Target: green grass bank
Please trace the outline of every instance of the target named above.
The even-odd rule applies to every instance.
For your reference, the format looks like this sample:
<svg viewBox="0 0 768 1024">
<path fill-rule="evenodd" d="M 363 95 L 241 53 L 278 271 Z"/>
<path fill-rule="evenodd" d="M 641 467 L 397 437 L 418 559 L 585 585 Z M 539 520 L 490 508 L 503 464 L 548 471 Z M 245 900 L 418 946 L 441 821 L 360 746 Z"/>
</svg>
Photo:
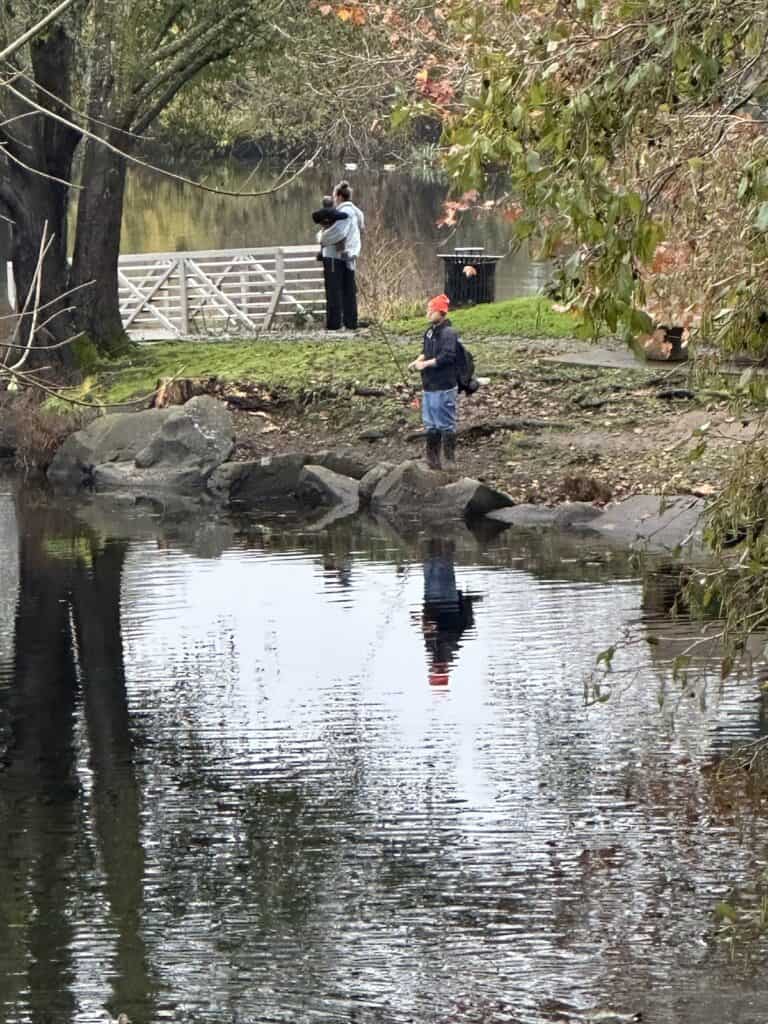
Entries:
<svg viewBox="0 0 768 1024">
<path fill-rule="evenodd" d="M 267 336 L 229 343 L 211 342 L 164 342 L 133 345 L 130 352 L 116 360 L 98 363 L 76 394 L 79 399 L 94 403 L 121 404 L 151 393 L 163 377 L 216 377 L 225 381 L 257 381 L 290 391 L 335 384 L 354 383 L 371 386 L 403 383 L 403 376 L 417 384 L 417 377 L 407 373 L 407 364 L 418 353 L 421 337 L 427 323 L 424 317 L 396 320 L 385 325 L 384 332 L 375 327 L 353 338 L 329 338 L 325 335 Z M 519 353 L 506 348 L 503 338 L 541 338 L 562 339 L 573 335 L 574 317 L 554 312 L 549 301 L 536 297 L 510 300 L 456 311 L 451 319 L 473 351 L 479 373 L 508 370 L 519 364 Z"/>
<path fill-rule="evenodd" d="M 477 338 L 499 336 L 560 339 L 573 336 L 578 322 L 573 315 L 554 312 L 552 302 L 541 296 L 532 296 L 491 303 L 454 311 L 450 315 L 451 323 L 467 338 Z M 417 335 L 425 329 L 425 316 L 398 319 L 387 324 L 388 329 L 400 335 L 413 334 Z"/>
</svg>

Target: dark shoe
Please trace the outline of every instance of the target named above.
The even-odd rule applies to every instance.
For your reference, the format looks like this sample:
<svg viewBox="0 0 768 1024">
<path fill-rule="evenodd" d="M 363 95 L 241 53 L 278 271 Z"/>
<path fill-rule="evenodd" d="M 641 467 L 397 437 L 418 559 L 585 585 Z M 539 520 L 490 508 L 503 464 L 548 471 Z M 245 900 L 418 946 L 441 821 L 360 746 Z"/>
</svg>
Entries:
<svg viewBox="0 0 768 1024">
<path fill-rule="evenodd" d="M 430 469 L 437 470 L 441 469 L 440 455 L 441 439 L 441 435 L 439 431 L 431 430 L 426 432 L 426 460 Z"/>
<path fill-rule="evenodd" d="M 447 469 L 455 469 L 456 465 L 455 451 L 456 445 L 456 436 L 455 432 L 442 432 L 442 446 L 443 458 Z"/>
</svg>

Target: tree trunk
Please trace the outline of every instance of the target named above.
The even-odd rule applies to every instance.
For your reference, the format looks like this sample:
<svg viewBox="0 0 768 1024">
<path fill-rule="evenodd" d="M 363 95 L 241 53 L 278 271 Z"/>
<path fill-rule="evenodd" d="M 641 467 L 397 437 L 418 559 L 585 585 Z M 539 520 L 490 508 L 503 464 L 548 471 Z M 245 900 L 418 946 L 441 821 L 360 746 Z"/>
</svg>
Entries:
<svg viewBox="0 0 768 1024">
<path fill-rule="evenodd" d="M 35 274 L 44 227 L 53 242 L 44 262 L 40 296 L 40 305 L 45 305 L 38 322 L 47 321 L 47 332 L 40 332 L 45 341 L 63 340 L 73 334 L 73 317 L 65 310 L 71 304 L 67 298 L 59 299 L 66 290 L 69 276 L 67 261 L 67 216 L 73 160 L 80 133 L 46 116 L 29 116 L 30 108 L 22 101 L 10 95 L 7 116 L 28 115 L 3 129 L 3 139 L 10 157 L 0 189 L 3 203 L 13 220 L 11 254 L 19 303 L 22 307 Z M 44 89 L 66 101 L 70 94 L 70 73 L 73 49 L 71 40 L 64 30 L 55 28 L 31 46 L 35 79 Z M 71 368 L 76 364 L 71 350 L 67 346 L 54 353 L 42 353 L 37 361 Z M 31 88 L 29 94 L 39 102 L 47 102 L 54 112 L 66 114 L 66 107 Z M 31 319 L 26 317 L 21 327 L 20 338 L 26 340 Z M 27 87 L 19 83 L 20 91 Z"/>
<path fill-rule="evenodd" d="M 88 139 L 85 146 L 81 180 L 88 185 L 79 198 L 71 282 L 73 286 L 86 285 L 80 292 L 77 309 L 77 325 L 95 344 L 102 354 L 113 355 L 125 350 L 127 342 L 119 307 L 118 282 L 118 263 L 126 172 L 125 160 L 96 141 Z M 126 137 L 122 135 L 119 145 L 125 147 Z"/>
</svg>

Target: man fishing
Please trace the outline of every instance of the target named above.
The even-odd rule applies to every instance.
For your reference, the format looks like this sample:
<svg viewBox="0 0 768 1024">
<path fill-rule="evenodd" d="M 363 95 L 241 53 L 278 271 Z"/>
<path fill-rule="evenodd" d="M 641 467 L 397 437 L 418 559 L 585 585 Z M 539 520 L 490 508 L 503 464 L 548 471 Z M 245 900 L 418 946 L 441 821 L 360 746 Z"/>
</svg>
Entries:
<svg viewBox="0 0 768 1024">
<path fill-rule="evenodd" d="M 447 317 L 450 301 L 446 294 L 439 294 L 428 301 L 427 314 L 430 324 L 424 336 L 422 353 L 410 364 L 410 369 L 420 371 L 422 379 L 422 417 L 426 433 L 426 458 L 429 468 L 437 470 L 441 469 L 441 449 L 446 468 L 451 469 L 455 468 L 458 378 L 458 336 Z"/>
</svg>

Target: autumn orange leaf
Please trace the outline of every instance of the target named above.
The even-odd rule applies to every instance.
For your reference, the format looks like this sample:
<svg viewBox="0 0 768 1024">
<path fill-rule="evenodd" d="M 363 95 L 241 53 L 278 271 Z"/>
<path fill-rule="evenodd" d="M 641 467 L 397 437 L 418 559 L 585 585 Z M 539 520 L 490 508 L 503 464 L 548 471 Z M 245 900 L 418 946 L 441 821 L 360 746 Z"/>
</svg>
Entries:
<svg viewBox="0 0 768 1024">
<path fill-rule="evenodd" d="M 516 203 L 510 205 L 504 209 L 502 215 L 504 220 L 508 222 L 513 223 L 520 219 L 523 214 L 523 207 Z"/>
</svg>

